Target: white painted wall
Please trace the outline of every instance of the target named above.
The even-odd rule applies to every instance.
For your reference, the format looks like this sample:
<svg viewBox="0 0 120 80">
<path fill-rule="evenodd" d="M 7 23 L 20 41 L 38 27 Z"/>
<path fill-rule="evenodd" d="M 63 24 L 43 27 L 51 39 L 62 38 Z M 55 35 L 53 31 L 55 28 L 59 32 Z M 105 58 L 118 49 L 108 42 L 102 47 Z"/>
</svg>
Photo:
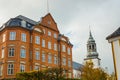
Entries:
<svg viewBox="0 0 120 80">
<path fill-rule="evenodd" d="M 99 63 L 100 63 L 99 59 L 92 59 L 94 66 L 94 68 L 99 68 L 100 67 Z"/>
<path fill-rule="evenodd" d="M 120 47 L 119 40 L 115 40 L 117 41 L 113 41 L 114 53 L 115 53 L 116 65 L 117 72 L 118 78 L 118 80 L 120 80 Z"/>
<path fill-rule="evenodd" d="M 78 70 L 73 69 L 73 78 L 78 78 L 79 80 L 81 76 L 81 72 Z"/>
</svg>

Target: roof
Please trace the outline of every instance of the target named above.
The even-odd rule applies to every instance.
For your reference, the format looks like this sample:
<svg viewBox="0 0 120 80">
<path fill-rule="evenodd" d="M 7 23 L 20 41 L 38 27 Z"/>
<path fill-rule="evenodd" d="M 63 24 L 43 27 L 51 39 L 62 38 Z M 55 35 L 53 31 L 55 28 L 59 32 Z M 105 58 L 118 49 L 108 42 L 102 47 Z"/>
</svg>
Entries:
<svg viewBox="0 0 120 80">
<path fill-rule="evenodd" d="M 39 23 L 35 21 L 24 16 L 20 15 L 15 18 L 18 18 L 24 20 L 30 23 L 35 25 Z"/>
<path fill-rule="evenodd" d="M 73 61 L 73 69 L 77 70 L 81 69 L 83 65 L 79 63 Z"/>
<path fill-rule="evenodd" d="M 39 23 L 24 16 L 20 15 L 14 18 L 9 19 L 5 24 L 4 23 L 0 29 L 0 31 L 4 29 L 6 27 L 11 27 L 18 26 L 23 27 L 27 29 L 32 30 L 34 26 L 38 24 Z"/>
<path fill-rule="evenodd" d="M 120 36 L 120 26 L 116 31 L 109 35 L 106 39 L 109 39 Z"/>
</svg>

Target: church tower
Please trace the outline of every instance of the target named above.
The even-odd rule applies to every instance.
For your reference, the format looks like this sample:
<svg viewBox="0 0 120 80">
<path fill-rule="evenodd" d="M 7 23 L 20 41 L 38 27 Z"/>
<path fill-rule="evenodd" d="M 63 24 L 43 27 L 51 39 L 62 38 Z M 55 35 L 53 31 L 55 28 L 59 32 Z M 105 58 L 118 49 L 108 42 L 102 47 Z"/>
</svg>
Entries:
<svg viewBox="0 0 120 80">
<path fill-rule="evenodd" d="M 93 37 L 92 36 L 91 30 L 89 33 L 89 38 L 87 42 L 87 55 L 85 59 L 84 58 L 85 63 L 88 62 L 86 63 L 90 63 L 94 65 L 94 68 L 96 68 L 100 67 L 100 60 L 102 60 L 98 57 L 99 55 L 97 51 L 97 49 L 95 41 Z"/>
</svg>

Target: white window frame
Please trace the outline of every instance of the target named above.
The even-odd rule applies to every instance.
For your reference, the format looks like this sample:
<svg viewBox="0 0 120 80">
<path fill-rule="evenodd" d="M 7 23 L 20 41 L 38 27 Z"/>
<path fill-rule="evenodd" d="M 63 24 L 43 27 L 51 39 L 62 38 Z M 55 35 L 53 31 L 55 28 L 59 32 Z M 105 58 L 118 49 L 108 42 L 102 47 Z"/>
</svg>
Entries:
<svg viewBox="0 0 120 80">
<path fill-rule="evenodd" d="M 46 40 L 42 39 L 42 47 L 45 47 L 45 41 Z"/>
<path fill-rule="evenodd" d="M 51 43 L 52 42 L 48 41 L 48 49 L 51 49 Z"/>
<path fill-rule="evenodd" d="M 68 66 L 71 67 L 71 60 L 72 59 L 68 58 Z"/>
<path fill-rule="evenodd" d="M 48 36 L 51 36 L 51 32 L 49 30 L 48 32 Z"/>
<path fill-rule="evenodd" d="M 42 53 L 42 62 L 45 62 L 46 57 L 45 53 Z"/>
<path fill-rule="evenodd" d="M 26 34 L 25 33 L 21 33 L 21 41 L 26 42 Z"/>
<path fill-rule="evenodd" d="M 54 43 L 54 50 L 57 51 L 57 45 L 58 44 Z"/>
<path fill-rule="evenodd" d="M 67 48 L 67 51 L 70 56 L 71 53 L 71 49 L 69 48 Z"/>
<path fill-rule="evenodd" d="M 40 60 L 40 51 L 35 51 L 35 58 L 36 60 Z"/>
<path fill-rule="evenodd" d="M 13 63 L 9 63 L 7 67 L 7 74 L 9 75 L 13 75 L 14 73 L 14 64 Z"/>
<path fill-rule="evenodd" d="M 54 64 L 58 64 L 58 58 L 55 54 L 54 57 Z"/>
<path fill-rule="evenodd" d="M 66 46 L 64 45 L 62 45 L 62 52 L 66 52 Z"/>
<path fill-rule="evenodd" d="M 20 57 L 22 58 L 26 58 L 26 50 L 23 48 L 21 48 L 20 51 Z"/>
<path fill-rule="evenodd" d="M 15 53 L 15 48 L 11 47 L 10 49 L 9 47 L 8 53 L 8 57 L 14 57 Z"/>
<path fill-rule="evenodd" d="M 34 70 L 39 70 L 39 65 L 35 65 L 34 68 Z"/>
<path fill-rule="evenodd" d="M 40 37 L 39 36 L 35 36 L 35 42 L 36 44 L 40 44 Z"/>
<path fill-rule="evenodd" d="M 48 54 L 48 63 L 52 63 L 52 55 L 50 54 Z"/>
<path fill-rule="evenodd" d="M 20 64 L 20 72 L 25 72 L 25 64 Z"/>
<path fill-rule="evenodd" d="M 16 32 L 10 32 L 9 40 L 16 40 Z"/>
<path fill-rule="evenodd" d="M 55 32 L 54 34 L 54 38 L 57 38 L 57 34 Z"/>
<path fill-rule="evenodd" d="M 62 63 L 65 67 L 66 63 L 66 57 L 63 57 L 62 59 Z"/>
</svg>

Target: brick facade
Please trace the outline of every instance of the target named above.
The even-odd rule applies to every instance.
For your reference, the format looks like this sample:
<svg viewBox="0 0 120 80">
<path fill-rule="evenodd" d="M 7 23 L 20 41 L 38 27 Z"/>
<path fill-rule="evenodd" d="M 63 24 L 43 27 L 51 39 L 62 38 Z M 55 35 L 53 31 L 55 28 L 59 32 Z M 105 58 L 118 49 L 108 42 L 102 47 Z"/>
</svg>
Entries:
<svg viewBox="0 0 120 80">
<path fill-rule="evenodd" d="M 20 25 L 13 23 L 16 25 L 14 25 L 10 22 L 14 21 L 15 23 L 14 18 L 10 20 L 5 24 L 4 24 L 0 30 L 0 79 L 4 79 L 15 78 L 16 73 L 21 72 L 23 72 L 28 71 L 26 72 L 32 71 L 38 68 L 38 69 L 42 70 L 47 68 L 56 67 L 60 67 L 59 64 L 60 64 L 62 68 L 69 70 L 69 73 L 66 73 L 67 77 L 72 77 L 73 73 L 72 68 L 72 45 L 67 37 L 63 35 L 60 36 L 60 40 L 58 44 L 58 38 L 60 34 L 59 29 L 58 31 L 57 25 L 52 17 L 50 13 L 45 16 L 44 16 L 40 22 L 35 22 L 38 24 L 35 24 L 30 21 L 29 22 L 27 17 L 27 19 L 23 17 L 24 18 L 20 18 Z M 26 25 L 28 21 L 32 26 L 31 30 L 25 27 L 27 26 L 23 26 L 21 22 L 23 21 L 27 21 L 23 23 Z M 19 17 L 15 18 L 19 20 Z M 60 60 L 60 61 L 58 60 L 59 58 Z M 11 40 L 10 38 L 11 36 Z M 59 55 L 60 53 L 60 57 Z M 61 64 L 60 62 L 61 60 Z"/>
</svg>

